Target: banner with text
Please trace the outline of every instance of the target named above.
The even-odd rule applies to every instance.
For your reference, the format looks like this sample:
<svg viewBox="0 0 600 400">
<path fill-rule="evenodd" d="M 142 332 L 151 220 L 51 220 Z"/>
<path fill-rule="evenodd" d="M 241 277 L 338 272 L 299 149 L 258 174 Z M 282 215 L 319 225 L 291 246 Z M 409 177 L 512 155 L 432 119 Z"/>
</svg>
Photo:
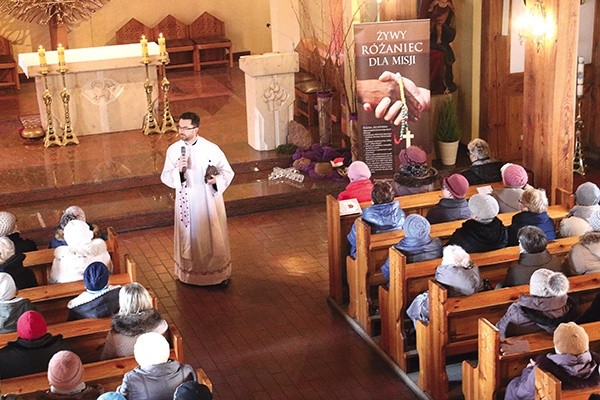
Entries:
<svg viewBox="0 0 600 400">
<path fill-rule="evenodd" d="M 430 20 L 427 19 L 354 24 L 355 40 L 356 71 L 361 153 L 365 162 L 373 172 L 394 172 L 399 165 L 397 156 L 401 150 L 411 145 L 418 145 L 430 154 L 433 150 L 432 136 L 429 131 L 428 112 L 430 100 L 429 79 Z"/>
</svg>

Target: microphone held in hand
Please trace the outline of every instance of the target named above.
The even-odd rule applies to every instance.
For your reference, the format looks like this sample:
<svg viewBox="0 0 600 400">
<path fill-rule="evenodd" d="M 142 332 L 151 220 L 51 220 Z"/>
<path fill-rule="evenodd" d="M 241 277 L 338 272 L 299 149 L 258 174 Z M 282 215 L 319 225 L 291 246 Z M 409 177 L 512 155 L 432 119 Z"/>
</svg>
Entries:
<svg viewBox="0 0 600 400">
<path fill-rule="evenodd" d="M 181 149 L 181 155 L 182 159 L 185 159 L 186 155 L 186 151 L 185 146 L 182 146 Z M 181 173 L 185 174 L 187 167 L 185 166 L 183 166 L 181 170 Z"/>
</svg>

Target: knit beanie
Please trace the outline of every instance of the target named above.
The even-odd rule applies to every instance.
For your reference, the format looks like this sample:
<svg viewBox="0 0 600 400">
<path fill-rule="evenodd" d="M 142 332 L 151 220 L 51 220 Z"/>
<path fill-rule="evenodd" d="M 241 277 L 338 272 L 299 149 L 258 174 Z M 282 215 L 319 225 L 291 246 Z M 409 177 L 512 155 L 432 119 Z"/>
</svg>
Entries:
<svg viewBox="0 0 600 400">
<path fill-rule="evenodd" d="M 600 232 L 600 210 L 597 210 L 592 213 L 588 219 L 588 222 L 591 227 L 593 231 Z"/>
<path fill-rule="evenodd" d="M 563 273 L 555 272 L 545 268 L 540 268 L 534 272 L 530 278 L 530 294 L 534 296 L 543 297 L 557 297 L 566 295 L 569 289 L 569 282 L 567 278 Z"/>
<path fill-rule="evenodd" d="M 85 222 L 78 220 L 72 220 L 65 226 L 64 231 L 64 238 L 68 246 L 74 247 L 78 248 L 90 243 L 93 238 L 93 233 L 90 229 L 89 225 Z"/>
<path fill-rule="evenodd" d="M 501 169 L 502 179 L 504 186 L 512 188 L 522 188 L 527 184 L 528 180 L 527 172 L 525 170 L 522 166 L 516 164 L 506 163 Z"/>
<path fill-rule="evenodd" d="M 563 354 L 579 355 L 589 350 L 589 337 L 584 328 L 573 322 L 569 322 L 567 323 L 561 323 L 554 332 L 553 337 L 553 341 L 556 353 Z"/>
<path fill-rule="evenodd" d="M 17 220 L 15 215 L 9 212 L 1 211 L 0 214 L 0 237 L 9 235 L 15 231 L 16 223 Z"/>
<path fill-rule="evenodd" d="M 48 380 L 51 386 L 62 392 L 74 390 L 84 382 L 84 369 L 81 360 L 78 355 L 70 351 L 63 350 L 56 353 L 50 360 L 48 366 Z"/>
<path fill-rule="evenodd" d="M 586 182 L 578 186 L 576 190 L 575 195 L 577 205 L 586 206 L 590 206 L 598 204 L 600 200 L 600 188 L 595 184 L 591 182 Z"/>
<path fill-rule="evenodd" d="M 347 172 L 348 177 L 352 183 L 353 181 L 370 179 L 371 175 L 370 169 L 364 162 L 360 161 L 354 161 L 349 165 Z"/>
<path fill-rule="evenodd" d="M 173 400 L 209 400 L 213 399 L 213 395 L 207 386 L 196 381 L 187 381 L 178 386 L 174 394 Z"/>
<path fill-rule="evenodd" d="M 84 285 L 87 290 L 95 292 L 104 289 L 108 284 L 110 274 L 109 270 L 105 264 L 101 262 L 92 262 L 85 270 L 83 276 Z"/>
<path fill-rule="evenodd" d="M 422 164 L 427 162 L 427 156 L 426 152 L 417 146 L 410 146 L 400 152 L 399 158 L 401 165 L 407 165 Z"/>
<path fill-rule="evenodd" d="M 478 221 L 483 222 L 489 222 L 495 217 L 496 217 L 499 211 L 499 205 L 496 199 L 490 195 L 484 194 L 474 194 L 469 200 L 468 204 L 471 212 Z"/>
<path fill-rule="evenodd" d="M 562 219 L 560 223 L 560 237 L 569 237 L 580 236 L 584 234 L 593 230 L 589 223 L 585 219 L 575 216 Z"/>
<path fill-rule="evenodd" d="M 126 400 L 126 398 L 122 395 L 116 392 L 106 392 L 98 397 L 97 400 Z"/>
<path fill-rule="evenodd" d="M 469 187 L 469 183 L 467 179 L 463 175 L 459 174 L 454 174 L 450 176 L 443 178 L 443 186 L 452 194 L 454 198 L 460 199 L 464 199 L 466 195 L 467 191 Z"/>
<path fill-rule="evenodd" d="M 33 341 L 42 337 L 47 333 L 47 326 L 44 318 L 38 311 L 29 310 L 22 314 L 19 318 L 17 322 L 17 333 L 19 338 L 29 341 Z"/>
<path fill-rule="evenodd" d="M 429 237 L 431 226 L 427 219 L 422 216 L 418 214 L 412 214 L 407 216 L 404 222 L 403 228 L 406 238 L 412 238 L 421 239 Z"/>
<path fill-rule="evenodd" d="M 0 300 L 5 301 L 10 300 L 16 297 L 17 290 L 16 285 L 14 280 L 10 274 L 4 272 L 0 272 Z"/>
<path fill-rule="evenodd" d="M 169 359 L 170 351 L 169 344 L 163 335 L 155 332 L 148 332 L 139 336 L 134 346 L 134 356 L 137 363 L 142 367 L 160 364 L 167 362 Z"/>
</svg>

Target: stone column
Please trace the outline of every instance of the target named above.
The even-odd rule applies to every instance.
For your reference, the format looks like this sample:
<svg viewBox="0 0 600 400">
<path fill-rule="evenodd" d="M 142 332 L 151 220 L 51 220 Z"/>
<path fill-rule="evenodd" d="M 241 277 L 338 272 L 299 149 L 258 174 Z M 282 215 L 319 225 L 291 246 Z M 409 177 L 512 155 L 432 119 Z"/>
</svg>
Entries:
<svg viewBox="0 0 600 400">
<path fill-rule="evenodd" d="M 293 119 L 293 108 L 295 96 L 294 91 L 294 73 L 299 70 L 299 63 L 298 54 L 294 52 L 286 53 L 267 53 L 262 55 L 246 56 L 241 57 L 239 63 L 240 69 L 245 72 L 246 104 L 248 135 L 248 144 L 256 150 L 262 151 L 275 149 L 278 145 L 286 143 L 287 129 L 288 122 Z"/>
</svg>

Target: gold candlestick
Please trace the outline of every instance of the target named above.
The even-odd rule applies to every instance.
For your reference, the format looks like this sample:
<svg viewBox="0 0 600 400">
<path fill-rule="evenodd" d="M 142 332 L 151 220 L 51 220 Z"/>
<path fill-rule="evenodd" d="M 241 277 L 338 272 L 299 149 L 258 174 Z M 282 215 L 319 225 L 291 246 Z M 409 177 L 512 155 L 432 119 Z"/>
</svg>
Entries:
<svg viewBox="0 0 600 400">
<path fill-rule="evenodd" d="M 56 145 L 57 146 L 61 146 L 62 144 L 61 140 L 57 134 L 55 130 L 53 125 L 52 110 L 51 108 L 52 104 L 52 95 L 49 90 L 48 86 L 47 77 L 49 71 L 46 64 L 41 64 L 41 73 L 43 77 L 45 89 L 43 93 L 43 100 L 46 108 L 47 126 L 46 132 L 44 140 L 44 147 L 48 148 L 48 147 Z"/>
<path fill-rule="evenodd" d="M 64 124 L 62 140 L 62 146 L 65 146 L 69 144 L 74 144 L 78 145 L 79 141 L 72 129 L 70 118 L 69 108 L 70 98 L 70 94 L 66 86 L 66 74 L 67 70 L 65 65 L 59 66 L 59 71 L 62 76 L 63 87 L 60 94 L 63 103 L 64 109 Z"/>
<path fill-rule="evenodd" d="M 170 106 L 168 96 L 170 88 L 170 83 L 166 76 L 166 66 L 169 62 L 168 53 L 165 52 L 163 55 L 162 53 L 160 59 L 161 65 L 163 78 L 161 84 L 162 89 L 163 93 L 163 116 L 162 120 L 161 131 L 163 134 L 169 132 L 178 132 L 175 122 L 172 115 L 170 111 Z"/>
<path fill-rule="evenodd" d="M 583 154 L 583 149 L 582 145 L 581 140 L 582 131 L 585 125 L 582 119 L 581 112 L 581 104 L 582 100 L 579 96 L 577 99 L 577 115 L 575 121 L 575 137 L 574 154 L 573 161 L 574 165 L 573 167 L 573 171 L 583 176 L 585 175 L 585 164 Z"/>
<path fill-rule="evenodd" d="M 145 66 L 146 72 L 146 79 L 144 83 L 144 88 L 146 93 L 147 101 L 147 112 L 144 118 L 143 128 L 142 128 L 144 135 L 148 135 L 152 134 L 161 133 L 155 118 L 153 111 L 153 105 L 152 98 L 153 86 L 149 78 L 149 60 L 145 57 L 142 62 Z"/>
</svg>

